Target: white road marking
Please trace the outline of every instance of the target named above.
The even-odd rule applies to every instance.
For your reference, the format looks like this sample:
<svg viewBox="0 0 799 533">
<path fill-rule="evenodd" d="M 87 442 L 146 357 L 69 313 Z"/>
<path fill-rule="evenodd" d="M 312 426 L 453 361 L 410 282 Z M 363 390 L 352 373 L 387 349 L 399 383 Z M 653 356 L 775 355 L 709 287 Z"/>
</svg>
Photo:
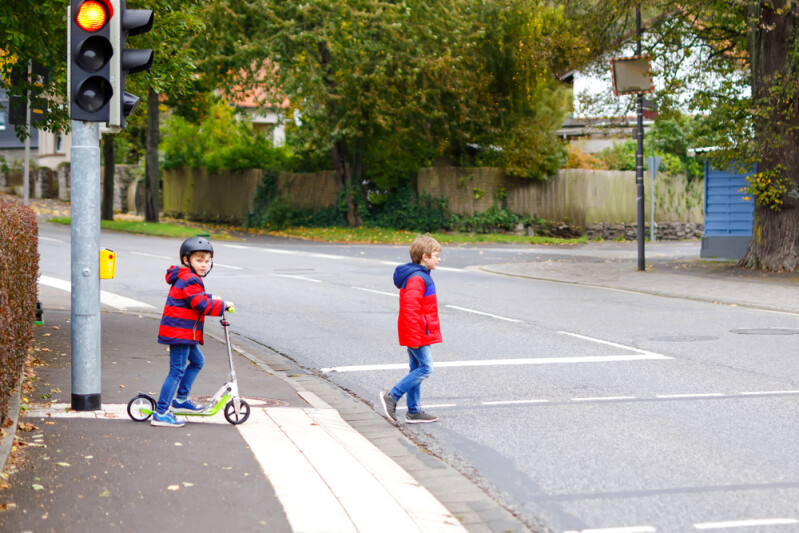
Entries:
<svg viewBox="0 0 799 533">
<path fill-rule="evenodd" d="M 281 254 L 292 255 L 296 254 L 299 252 L 292 250 L 286 250 L 270 248 L 261 248 L 262 251 Z"/>
<path fill-rule="evenodd" d="M 119 310 L 125 310 L 133 308 L 154 308 L 154 306 L 107 291 L 100 290 L 100 299 L 101 303 L 115 308 Z M 63 280 L 46 276 L 41 276 L 39 280 L 40 284 L 48 286 L 71 293 L 71 281 Z"/>
<path fill-rule="evenodd" d="M 651 360 L 664 360 L 672 358 L 656 354 L 644 353 L 640 354 L 592 356 L 512 359 L 476 360 L 452 361 L 435 362 L 434 368 L 461 367 L 498 366 L 522 365 L 566 364 L 620 362 Z M 356 365 L 322 368 L 321 372 L 352 372 L 408 369 L 407 363 L 403 364 L 386 364 Z"/>
<path fill-rule="evenodd" d="M 460 268 L 450 267 L 442 267 L 438 266 L 435 270 L 445 271 L 450 272 L 469 272 L 469 270 Z"/>
<path fill-rule="evenodd" d="M 231 269 L 236 270 L 243 270 L 243 268 L 241 267 L 224 264 L 218 263 L 213 263 L 214 267 Z"/>
<path fill-rule="evenodd" d="M 649 351 L 620 344 L 579 334 L 563 331 L 558 331 L 558 333 L 589 341 L 636 352 L 644 354 L 648 354 L 659 355 Z M 661 355 L 660 357 L 667 359 L 673 359 L 670 357 Z"/>
<path fill-rule="evenodd" d="M 251 250 L 254 248 L 249 246 L 244 245 L 226 244 L 219 244 L 218 246 L 226 248 L 236 249 L 247 250 Z"/>
<path fill-rule="evenodd" d="M 448 408 L 457 407 L 457 404 L 451 403 L 446 403 L 442 404 L 424 404 L 423 407 L 427 409 Z M 407 406 L 398 406 L 396 411 L 404 410 L 408 410 Z"/>
<path fill-rule="evenodd" d="M 177 258 L 170 257 L 170 256 L 154 254 L 143 252 L 133 251 L 132 250 L 131 255 L 136 255 L 140 256 L 151 257 L 160 259 L 173 260 L 177 261 Z"/>
<path fill-rule="evenodd" d="M 303 276 L 296 275 L 278 274 L 273 274 L 275 273 L 271 274 L 274 276 L 288 278 L 295 279 L 312 282 L 316 283 L 320 283 L 323 281 L 316 279 L 310 278 Z"/>
<path fill-rule="evenodd" d="M 315 253 L 306 253 L 307 256 L 312 257 L 337 260 L 349 259 L 349 256 Z"/>
<path fill-rule="evenodd" d="M 637 398 L 633 396 L 615 396 L 613 397 L 583 397 L 571 398 L 572 401 L 577 402 L 594 402 L 608 401 L 612 401 L 631 400 Z"/>
<path fill-rule="evenodd" d="M 698 523 L 694 524 L 695 529 L 706 530 L 732 528 L 765 526 L 778 525 L 790 525 L 799 524 L 799 520 L 791 518 L 772 518 L 768 519 L 760 519 L 714 522 Z"/>
<path fill-rule="evenodd" d="M 516 400 L 494 401 L 483 401 L 481 405 L 517 405 L 530 404 L 549 403 L 550 400 L 544 399 L 532 399 L 528 400 Z"/>
<path fill-rule="evenodd" d="M 563 533 L 655 533 L 656 529 L 651 526 L 633 526 L 629 527 L 621 527 L 605 528 L 593 529 L 571 530 L 566 531 Z"/>
<path fill-rule="evenodd" d="M 39 235 L 38 240 L 57 242 L 61 242 L 66 243 L 69 241 L 65 241 L 58 239 L 48 237 L 40 236 Z"/>
<path fill-rule="evenodd" d="M 466 312 L 494 318 L 505 321 L 519 323 L 522 321 L 520 320 L 514 319 L 475 310 L 452 305 L 445 305 L 445 307 Z"/>
<path fill-rule="evenodd" d="M 799 390 L 778 390 L 774 391 L 755 391 L 741 392 L 740 395 L 749 395 L 753 396 L 760 395 L 792 395 L 799 394 Z"/>
<path fill-rule="evenodd" d="M 720 397 L 725 395 L 721 393 L 690 393 L 688 394 L 672 394 L 656 395 L 657 398 L 666 399 L 678 399 L 695 398 L 699 398 Z"/>
<path fill-rule="evenodd" d="M 396 298 L 398 297 L 398 293 L 393 293 L 371 289 L 358 287 L 353 287 L 354 289 L 383 295 L 391 296 L 392 298 Z"/>
</svg>

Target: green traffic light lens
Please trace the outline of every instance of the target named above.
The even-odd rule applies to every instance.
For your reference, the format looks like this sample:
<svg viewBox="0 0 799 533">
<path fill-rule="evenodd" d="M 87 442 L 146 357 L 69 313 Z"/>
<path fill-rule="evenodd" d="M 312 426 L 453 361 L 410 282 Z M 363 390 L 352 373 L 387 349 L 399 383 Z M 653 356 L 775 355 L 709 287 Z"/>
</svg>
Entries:
<svg viewBox="0 0 799 533">
<path fill-rule="evenodd" d="M 99 76 L 94 76 L 85 80 L 77 89 L 75 100 L 79 107 L 85 111 L 92 113 L 98 111 L 110 101 L 113 91 L 108 80 Z"/>
</svg>

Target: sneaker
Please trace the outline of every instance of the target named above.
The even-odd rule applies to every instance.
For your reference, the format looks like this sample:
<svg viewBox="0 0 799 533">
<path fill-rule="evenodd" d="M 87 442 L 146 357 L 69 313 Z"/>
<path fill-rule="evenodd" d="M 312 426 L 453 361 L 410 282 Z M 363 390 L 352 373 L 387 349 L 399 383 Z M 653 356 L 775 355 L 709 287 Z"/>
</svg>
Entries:
<svg viewBox="0 0 799 533">
<path fill-rule="evenodd" d="M 423 411 L 418 411 L 420 412 L 414 413 L 407 412 L 405 419 L 406 423 L 412 424 L 415 423 L 429 423 L 438 421 L 438 416 L 431 415 Z"/>
<path fill-rule="evenodd" d="M 385 414 L 389 419 L 391 421 L 395 423 L 397 422 L 396 410 L 397 402 L 388 392 L 381 391 L 379 397 L 383 410 Z"/>
<path fill-rule="evenodd" d="M 177 420 L 173 413 L 170 410 L 163 414 L 157 412 L 153 413 L 151 424 L 152 426 L 169 427 L 181 427 L 185 425 L 185 421 Z"/>
<path fill-rule="evenodd" d="M 199 413 L 205 411 L 205 407 L 195 402 L 190 399 L 182 400 L 174 399 L 171 405 L 171 411 L 177 414 L 195 413 Z"/>
</svg>

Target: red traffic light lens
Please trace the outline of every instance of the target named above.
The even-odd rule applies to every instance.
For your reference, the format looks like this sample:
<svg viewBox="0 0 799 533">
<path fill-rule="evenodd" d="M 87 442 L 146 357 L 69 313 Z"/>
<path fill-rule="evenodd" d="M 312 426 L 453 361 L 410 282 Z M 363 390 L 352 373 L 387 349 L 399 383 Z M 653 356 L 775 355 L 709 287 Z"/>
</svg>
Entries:
<svg viewBox="0 0 799 533">
<path fill-rule="evenodd" d="M 88 0 L 79 6 L 75 19 L 78 26 L 85 31 L 92 32 L 100 30 L 105 25 L 109 18 L 109 14 L 104 4 L 96 0 Z"/>
</svg>

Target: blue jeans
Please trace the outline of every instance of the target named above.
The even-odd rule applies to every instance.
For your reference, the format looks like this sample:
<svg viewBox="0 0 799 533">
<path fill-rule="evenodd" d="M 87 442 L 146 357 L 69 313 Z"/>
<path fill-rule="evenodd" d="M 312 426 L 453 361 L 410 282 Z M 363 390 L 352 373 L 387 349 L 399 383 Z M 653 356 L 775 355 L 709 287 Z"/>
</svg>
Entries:
<svg viewBox="0 0 799 533">
<path fill-rule="evenodd" d="M 410 372 L 392 388 L 390 393 L 393 398 L 398 400 L 405 394 L 407 394 L 407 405 L 409 413 L 417 413 L 421 410 L 420 399 L 420 390 L 421 382 L 432 374 L 433 370 L 432 354 L 431 345 L 414 348 L 407 348 L 409 356 Z"/>
<path fill-rule="evenodd" d="M 179 398 L 187 398 L 194 382 L 205 361 L 204 357 L 198 345 L 183 344 L 170 345 L 170 366 L 169 373 L 162 387 L 156 408 L 159 413 L 163 413 L 168 410 L 175 395 Z"/>
</svg>

